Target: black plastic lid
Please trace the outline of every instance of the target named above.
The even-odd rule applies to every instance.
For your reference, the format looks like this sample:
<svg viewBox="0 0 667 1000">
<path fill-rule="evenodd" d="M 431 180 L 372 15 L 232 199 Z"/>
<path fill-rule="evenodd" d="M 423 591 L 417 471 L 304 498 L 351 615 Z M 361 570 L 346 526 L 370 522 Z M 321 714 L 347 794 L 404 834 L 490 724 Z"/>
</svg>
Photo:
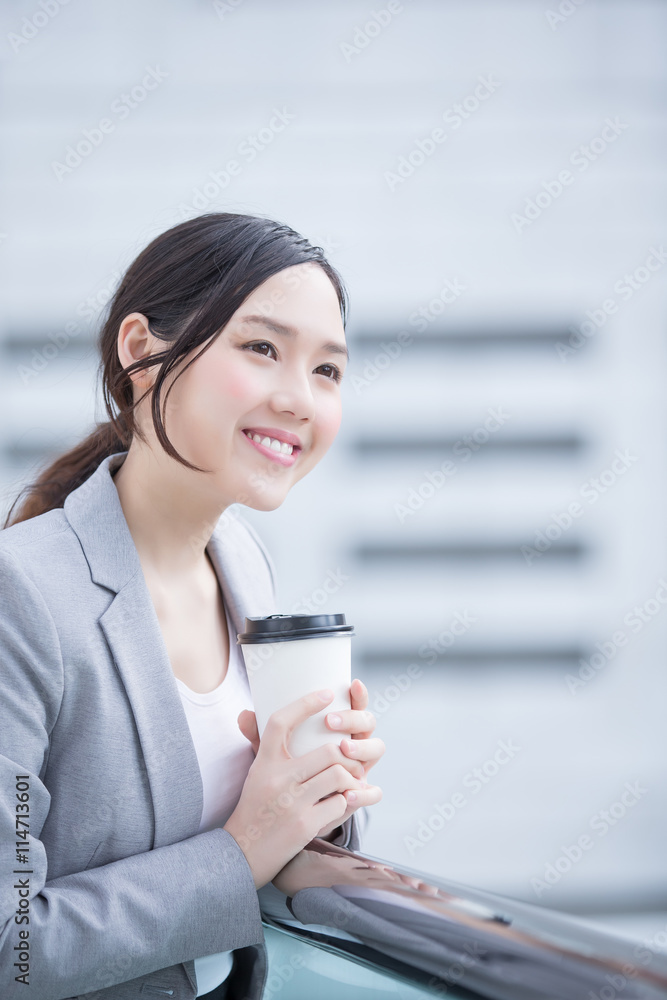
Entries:
<svg viewBox="0 0 667 1000">
<path fill-rule="evenodd" d="M 237 635 L 237 644 L 252 644 L 341 635 L 353 635 L 354 626 L 346 624 L 344 613 L 335 614 L 299 615 L 276 614 L 263 617 L 245 617 L 246 631 Z"/>
</svg>

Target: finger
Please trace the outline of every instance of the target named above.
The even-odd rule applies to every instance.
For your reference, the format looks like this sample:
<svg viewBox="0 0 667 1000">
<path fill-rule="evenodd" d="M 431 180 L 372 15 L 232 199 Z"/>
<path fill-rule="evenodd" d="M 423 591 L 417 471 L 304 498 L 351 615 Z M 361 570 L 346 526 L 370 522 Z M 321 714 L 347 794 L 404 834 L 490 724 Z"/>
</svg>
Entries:
<svg viewBox="0 0 667 1000">
<path fill-rule="evenodd" d="M 419 886 L 419 891 L 427 895 L 434 896 L 438 895 L 438 888 L 422 881 L 420 881 Z"/>
<path fill-rule="evenodd" d="M 269 717 L 262 738 L 262 744 L 272 753 L 287 752 L 287 744 L 294 729 L 312 715 L 325 710 L 325 706 L 333 700 L 334 694 L 329 688 L 322 692 L 312 692 L 276 711 Z"/>
<path fill-rule="evenodd" d="M 413 876 L 409 876 L 401 875 L 401 880 L 404 884 L 417 890 L 421 883 L 419 879 Z"/>
<path fill-rule="evenodd" d="M 375 764 L 381 758 L 384 753 L 386 748 L 383 740 L 376 737 L 369 739 L 341 739 L 340 748 L 343 754 L 366 764 L 370 763 Z"/>
<path fill-rule="evenodd" d="M 240 730 L 243 736 L 252 744 L 255 755 L 258 751 L 260 741 L 255 712 L 244 710 L 239 715 L 237 721 Z"/>
<path fill-rule="evenodd" d="M 383 794 L 380 786 L 373 785 L 369 785 L 365 788 L 357 788 L 346 790 L 344 793 L 349 805 L 353 807 L 353 811 L 361 807 L 375 804 L 381 800 Z"/>
<path fill-rule="evenodd" d="M 321 821 L 320 829 L 322 829 L 330 822 L 335 819 L 336 826 L 343 824 L 349 818 L 362 806 L 372 805 L 381 800 L 382 796 L 382 789 L 378 786 L 369 786 L 363 789 L 346 790 L 342 794 L 347 803 L 347 807 L 344 813 L 336 819 L 335 817 L 327 821 L 325 820 Z M 315 805 L 312 809 L 317 810 L 325 803 L 339 798 L 339 795 L 335 794 Z"/>
<path fill-rule="evenodd" d="M 318 824 L 318 829 L 322 830 L 330 826 L 334 829 L 341 824 L 352 814 L 348 808 L 344 795 L 339 793 L 330 796 L 317 803 L 313 806 L 313 813 Z"/>
<path fill-rule="evenodd" d="M 351 789 L 362 791 L 362 782 L 356 778 L 341 764 L 334 764 L 303 783 L 301 787 L 307 797 L 313 804 L 325 797 Z"/>
<path fill-rule="evenodd" d="M 351 708 L 357 710 L 363 710 L 367 708 L 369 701 L 369 697 L 367 688 L 360 679 L 355 678 L 352 683 L 350 689 Z"/>
<path fill-rule="evenodd" d="M 358 734 L 362 736 L 370 736 L 375 728 L 376 722 L 375 717 L 372 712 L 365 710 L 342 710 L 334 713 L 327 713 L 325 717 L 327 726 L 333 731 L 337 731 L 343 733 Z"/>
<path fill-rule="evenodd" d="M 355 760 L 345 755 L 338 744 L 330 742 L 293 759 L 303 782 L 308 780 L 334 764 L 340 763 L 353 775 L 358 778 L 363 779 L 366 773 L 363 763 Z"/>
<path fill-rule="evenodd" d="M 397 873 L 393 869 L 390 865 L 386 864 L 378 863 L 371 863 L 370 867 L 377 871 L 392 877 L 398 877 Z"/>
</svg>

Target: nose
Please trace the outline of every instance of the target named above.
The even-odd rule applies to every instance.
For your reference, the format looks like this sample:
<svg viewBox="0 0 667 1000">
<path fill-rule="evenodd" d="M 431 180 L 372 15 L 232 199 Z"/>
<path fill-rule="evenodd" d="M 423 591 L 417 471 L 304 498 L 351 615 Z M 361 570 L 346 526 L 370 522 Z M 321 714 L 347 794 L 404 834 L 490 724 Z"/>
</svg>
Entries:
<svg viewBox="0 0 667 1000">
<path fill-rule="evenodd" d="M 290 368 L 284 368 L 271 394 L 271 404 L 276 413 L 289 413 L 299 420 L 313 419 L 315 410 L 314 396 L 307 371 Z"/>
</svg>

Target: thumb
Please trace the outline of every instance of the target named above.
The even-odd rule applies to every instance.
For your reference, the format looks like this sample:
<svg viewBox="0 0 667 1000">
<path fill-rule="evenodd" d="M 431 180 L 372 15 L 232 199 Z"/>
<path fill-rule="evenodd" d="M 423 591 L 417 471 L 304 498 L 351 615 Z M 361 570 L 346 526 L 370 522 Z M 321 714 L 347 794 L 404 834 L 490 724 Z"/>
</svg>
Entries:
<svg viewBox="0 0 667 1000">
<path fill-rule="evenodd" d="M 255 713 L 248 710 L 244 710 L 239 715 L 237 721 L 242 735 L 251 743 L 255 756 L 258 752 L 260 743 L 258 730 Z"/>
</svg>

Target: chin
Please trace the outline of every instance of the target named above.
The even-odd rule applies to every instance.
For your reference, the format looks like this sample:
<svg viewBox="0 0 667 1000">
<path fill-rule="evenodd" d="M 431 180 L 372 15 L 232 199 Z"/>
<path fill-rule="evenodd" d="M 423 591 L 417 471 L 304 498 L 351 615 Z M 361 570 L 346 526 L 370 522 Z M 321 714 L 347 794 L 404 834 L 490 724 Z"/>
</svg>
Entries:
<svg viewBox="0 0 667 1000">
<path fill-rule="evenodd" d="M 252 509 L 265 512 L 269 512 L 278 509 L 284 501 L 285 497 L 281 497 L 261 496 L 262 497 L 249 498 L 244 505 Z"/>
</svg>

